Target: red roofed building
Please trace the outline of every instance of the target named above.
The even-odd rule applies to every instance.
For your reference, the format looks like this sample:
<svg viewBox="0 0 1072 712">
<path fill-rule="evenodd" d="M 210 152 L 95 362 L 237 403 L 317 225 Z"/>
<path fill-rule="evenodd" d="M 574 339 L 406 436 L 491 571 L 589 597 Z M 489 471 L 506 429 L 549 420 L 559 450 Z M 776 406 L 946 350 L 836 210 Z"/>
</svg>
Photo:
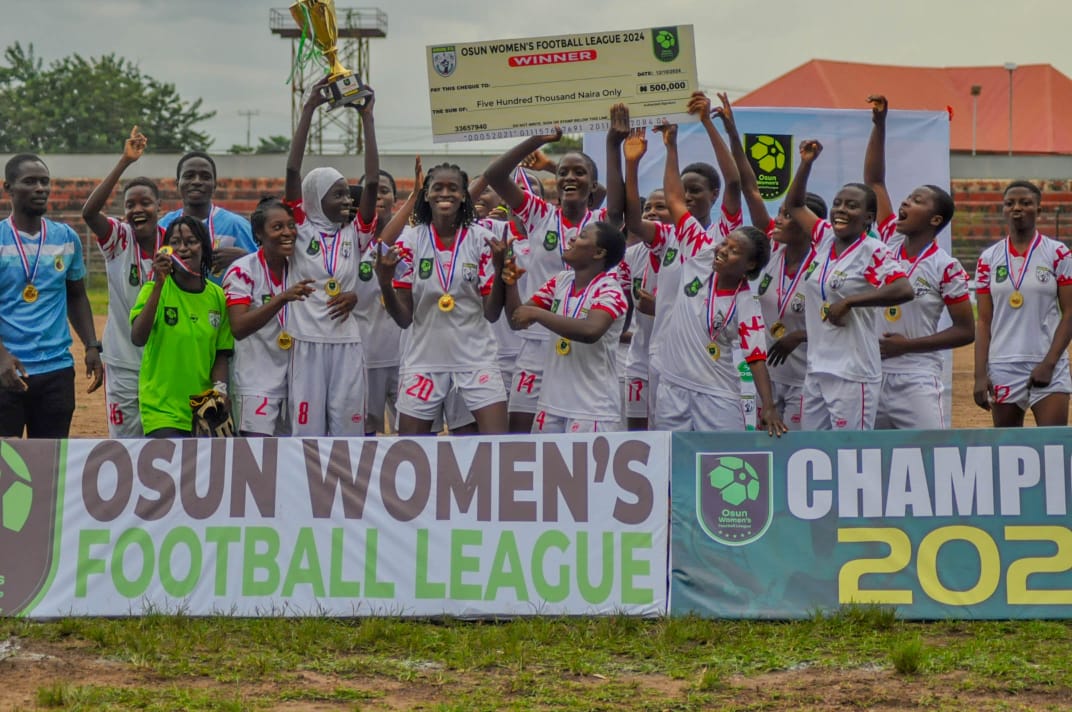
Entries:
<svg viewBox="0 0 1072 712">
<path fill-rule="evenodd" d="M 973 149 L 973 86 L 980 87 L 975 113 L 976 123 L 975 146 L 978 153 L 1007 153 L 1009 149 L 1009 112 L 1010 72 L 1002 66 L 936 68 L 878 65 L 820 60 L 812 60 L 738 99 L 734 105 L 762 107 L 806 107 L 852 109 L 867 109 L 865 99 L 871 93 L 881 93 L 887 96 L 893 109 L 951 111 L 951 151 L 970 153 Z M 1021 65 L 1011 72 L 1013 152 L 1019 154 L 1072 154 L 1072 122 L 1067 120 L 1072 114 L 1072 80 L 1048 64 Z"/>
</svg>

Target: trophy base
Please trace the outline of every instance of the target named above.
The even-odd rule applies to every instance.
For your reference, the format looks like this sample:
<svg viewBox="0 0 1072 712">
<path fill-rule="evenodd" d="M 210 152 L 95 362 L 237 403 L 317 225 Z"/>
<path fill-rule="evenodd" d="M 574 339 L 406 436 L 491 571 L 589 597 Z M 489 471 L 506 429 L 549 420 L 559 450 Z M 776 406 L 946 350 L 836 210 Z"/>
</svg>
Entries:
<svg viewBox="0 0 1072 712">
<path fill-rule="evenodd" d="M 366 86 L 362 84 L 356 75 L 350 74 L 341 77 L 325 87 L 329 95 L 328 100 L 328 111 L 341 107 L 357 104 L 359 108 L 372 93 Z"/>
</svg>

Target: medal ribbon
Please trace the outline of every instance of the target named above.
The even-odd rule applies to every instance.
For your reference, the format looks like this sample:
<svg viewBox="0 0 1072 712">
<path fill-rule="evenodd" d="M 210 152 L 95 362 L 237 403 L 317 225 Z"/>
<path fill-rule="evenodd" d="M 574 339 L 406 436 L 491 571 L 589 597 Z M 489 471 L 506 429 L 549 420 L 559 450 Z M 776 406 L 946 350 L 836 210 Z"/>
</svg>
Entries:
<svg viewBox="0 0 1072 712">
<path fill-rule="evenodd" d="M 744 283 L 739 284 L 733 294 L 730 309 L 721 327 L 716 331 L 714 328 L 715 317 L 717 310 L 717 296 L 716 292 L 717 276 L 713 272 L 710 279 L 707 318 L 707 328 L 711 342 L 715 342 L 721 334 L 733 320 L 735 316 L 737 305 L 737 297 Z"/>
<path fill-rule="evenodd" d="M 149 262 L 150 266 L 148 270 L 143 270 L 143 260 L 142 258 L 143 252 L 135 237 L 133 240 L 135 253 L 134 258 L 138 273 L 140 284 L 144 284 L 149 281 L 149 275 L 152 273 L 151 266 L 152 259 L 162 246 L 165 232 L 165 229 L 157 227 L 157 235 L 153 251 L 149 257 Z"/>
<path fill-rule="evenodd" d="M 908 262 L 912 265 L 906 276 L 910 281 L 914 272 L 920 264 L 933 254 L 937 252 L 938 248 L 937 243 L 930 243 L 932 244 L 912 261 L 906 254 L 903 242 L 900 248 L 899 261 L 903 262 Z"/>
<path fill-rule="evenodd" d="M 559 239 L 558 244 L 560 255 L 564 254 L 564 246 L 566 241 L 564 231 L 563 214 L 560 207 L 557 213 L 557 226 Z M 592 212 L 586 209 L 586 213 L 577 229 L 577 233 L 580 234 L 592 218 Z"/>
<path fill-rule="evenodd" d="M 459 249 L 468 232 L 466 228 L 461 229 L 455 239 L 450 252 L 450 260 L 445 270 L 439 258 L 438 236 L 433 225 L 429 224 L 429 238 L 433 251 L 433 256 L 438 279 L 444 294 L 448 294 L 453 282 Z"/>
<path fill-rule="evenodd" d="M 327 233 L 320 233 L 321 240 L 324 245 L 322 252 L 322 258 L 325 269 L 331 278 L 334 278 L 341 244 L 341 229 L 336 231 L 332 239 L 332 246 L 329 251 L 327 247 Z"/>
<path fill-rule="evenodd" d="M 47 236 L 47 228 L 44 219 L 41 220 L 40 238 L 33 266 L 31 270 L 25 248 L 22 242 L 19 231 L 14 223 L 13 216 L 9 216 L 9 224 L 13 234 L 14 242 L 22 263 L 28 284 L 33 285 L 38 271 L 41 252 Z"/>
<path fill-rule="evenodd" d="M 834 252 L 835 244 L 832 244 L 821 272 L 819 284 L 821 293 L 821 297 L 824 303 L 827 301 L 826 290 L 826 277 Z M 867 238 L 867 234 L 862 234 L 855 242 L 843 251 L 841 255 L 834 260 L 835 267 L 844 258 L 858 247 Z"/>
<path fill-rule="evenodd" d="M 514 178 L 514 182 L 522 187 L 524 191 L 530 194 L 535 194 L 535 191 L 533 190 L 532 183 L 527 173 L 523 167 L 519 166 L 515 168 Z"/>
<path fill-rule="evenodd" d="M 214 227 L 214 219 L 219 209 L 216 205 L 211 205 L 210 209 L 210 213 L 206 223 L 210 238 L 210 243 L 214 249 L 217 247 L 216 235 Z"/>
<path fill-rule="evenodd" d="M 1013 277 L 1013 273 L 1010 254 L 1010 246 L 1011 238 L 1006 239 L 1004 245 L 1005 258 L 1006 266 L 1012 279 L 1013 287 L 1015 291 L 1019 291 L 1022 283 L 1026 275 L 1028 265 L 1034 252 L 1041 243 L 1041 235 L 1037 230 L 1025 258 L 1018 277 Z"/>
<path fill-rule="evenodd" d="M 780 269 L 780 279 L 777 294 L 777 299 L 778 315 L 779 319 L 783 318 L 791 296 L 795 293 L 797 286 L 816 254 L 814 247 L 809 249 L 809 253 L 798 267 L 797 271 L 790 284 L 788 289 L 784 289 L 786 274 L 786 264 L 784 250 L 782 252 L 782 261 Z"/>
<path fill-rule="evenodd" d="M 264 254 L 263 249 L 258 251 L 258 259 L 264 272 L 269 292 L 272 297 L 286 291 L 287 287 L 288 267 L 288 263 L 284 261 L 282 276 L 282 289 L 276 292 L 274 280 L 268 267 Z M 288 305 L 285 301 L 276 316 L 279 322 L 281 329 L 285 329 Z"/>
<path fill-rule="evenodd" d="M 594 277 L 582 292 L 575 306 L 571 313 L 570 308 L 571 296 L 574 291 L 575 281 L 575 277 L 571 283 L 564 297 L 563 304 L 563 312 L 571 318 L 576 318 L 586 301 L 588 294 L 593 288 L 608 272 L 602 272 Z"/>
</svg>

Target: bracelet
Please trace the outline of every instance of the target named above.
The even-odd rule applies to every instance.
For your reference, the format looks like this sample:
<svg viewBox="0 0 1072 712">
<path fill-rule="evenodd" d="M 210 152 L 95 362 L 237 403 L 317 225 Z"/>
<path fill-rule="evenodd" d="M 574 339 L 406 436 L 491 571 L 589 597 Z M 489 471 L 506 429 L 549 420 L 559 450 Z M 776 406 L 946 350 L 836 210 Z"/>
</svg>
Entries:
<svg viewBox="0 0 1072 712">
<path fill-rule="evenodd" d="M 98 340 L 85 344 L 85 350 L 94 349 L 98 351 L 98 353 L 103 353 L 102 343 Z"/>
<path fill-rule="evenodd" d="M 213 386 L 215 391 L 221 396 L 227 397 L 228 392 L 228 387 L 226 383 L 222 381 L 216 381 Z"/>
</svg>

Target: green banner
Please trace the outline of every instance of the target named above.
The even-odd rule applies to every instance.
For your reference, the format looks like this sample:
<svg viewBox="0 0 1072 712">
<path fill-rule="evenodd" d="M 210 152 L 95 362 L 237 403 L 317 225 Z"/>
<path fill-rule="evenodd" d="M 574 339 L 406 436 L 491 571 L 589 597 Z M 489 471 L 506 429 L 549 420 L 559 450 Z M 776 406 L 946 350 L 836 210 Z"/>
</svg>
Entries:
<svg viewBox="0 0 1072 712">
<path fill-rule="evenodd" d="M 1072 618 L 1072 531 L 1068 527 L 1070 437 L 1068 428 L 816 433 L 794 433 L 776 440 L 760 434 L 674 434 L 672 444 L 671 613 L 730 618 L 802 618 L 849 603 L 895 606 L 899 616 L 911 619 L 973 618 Z"/>
</svg>

